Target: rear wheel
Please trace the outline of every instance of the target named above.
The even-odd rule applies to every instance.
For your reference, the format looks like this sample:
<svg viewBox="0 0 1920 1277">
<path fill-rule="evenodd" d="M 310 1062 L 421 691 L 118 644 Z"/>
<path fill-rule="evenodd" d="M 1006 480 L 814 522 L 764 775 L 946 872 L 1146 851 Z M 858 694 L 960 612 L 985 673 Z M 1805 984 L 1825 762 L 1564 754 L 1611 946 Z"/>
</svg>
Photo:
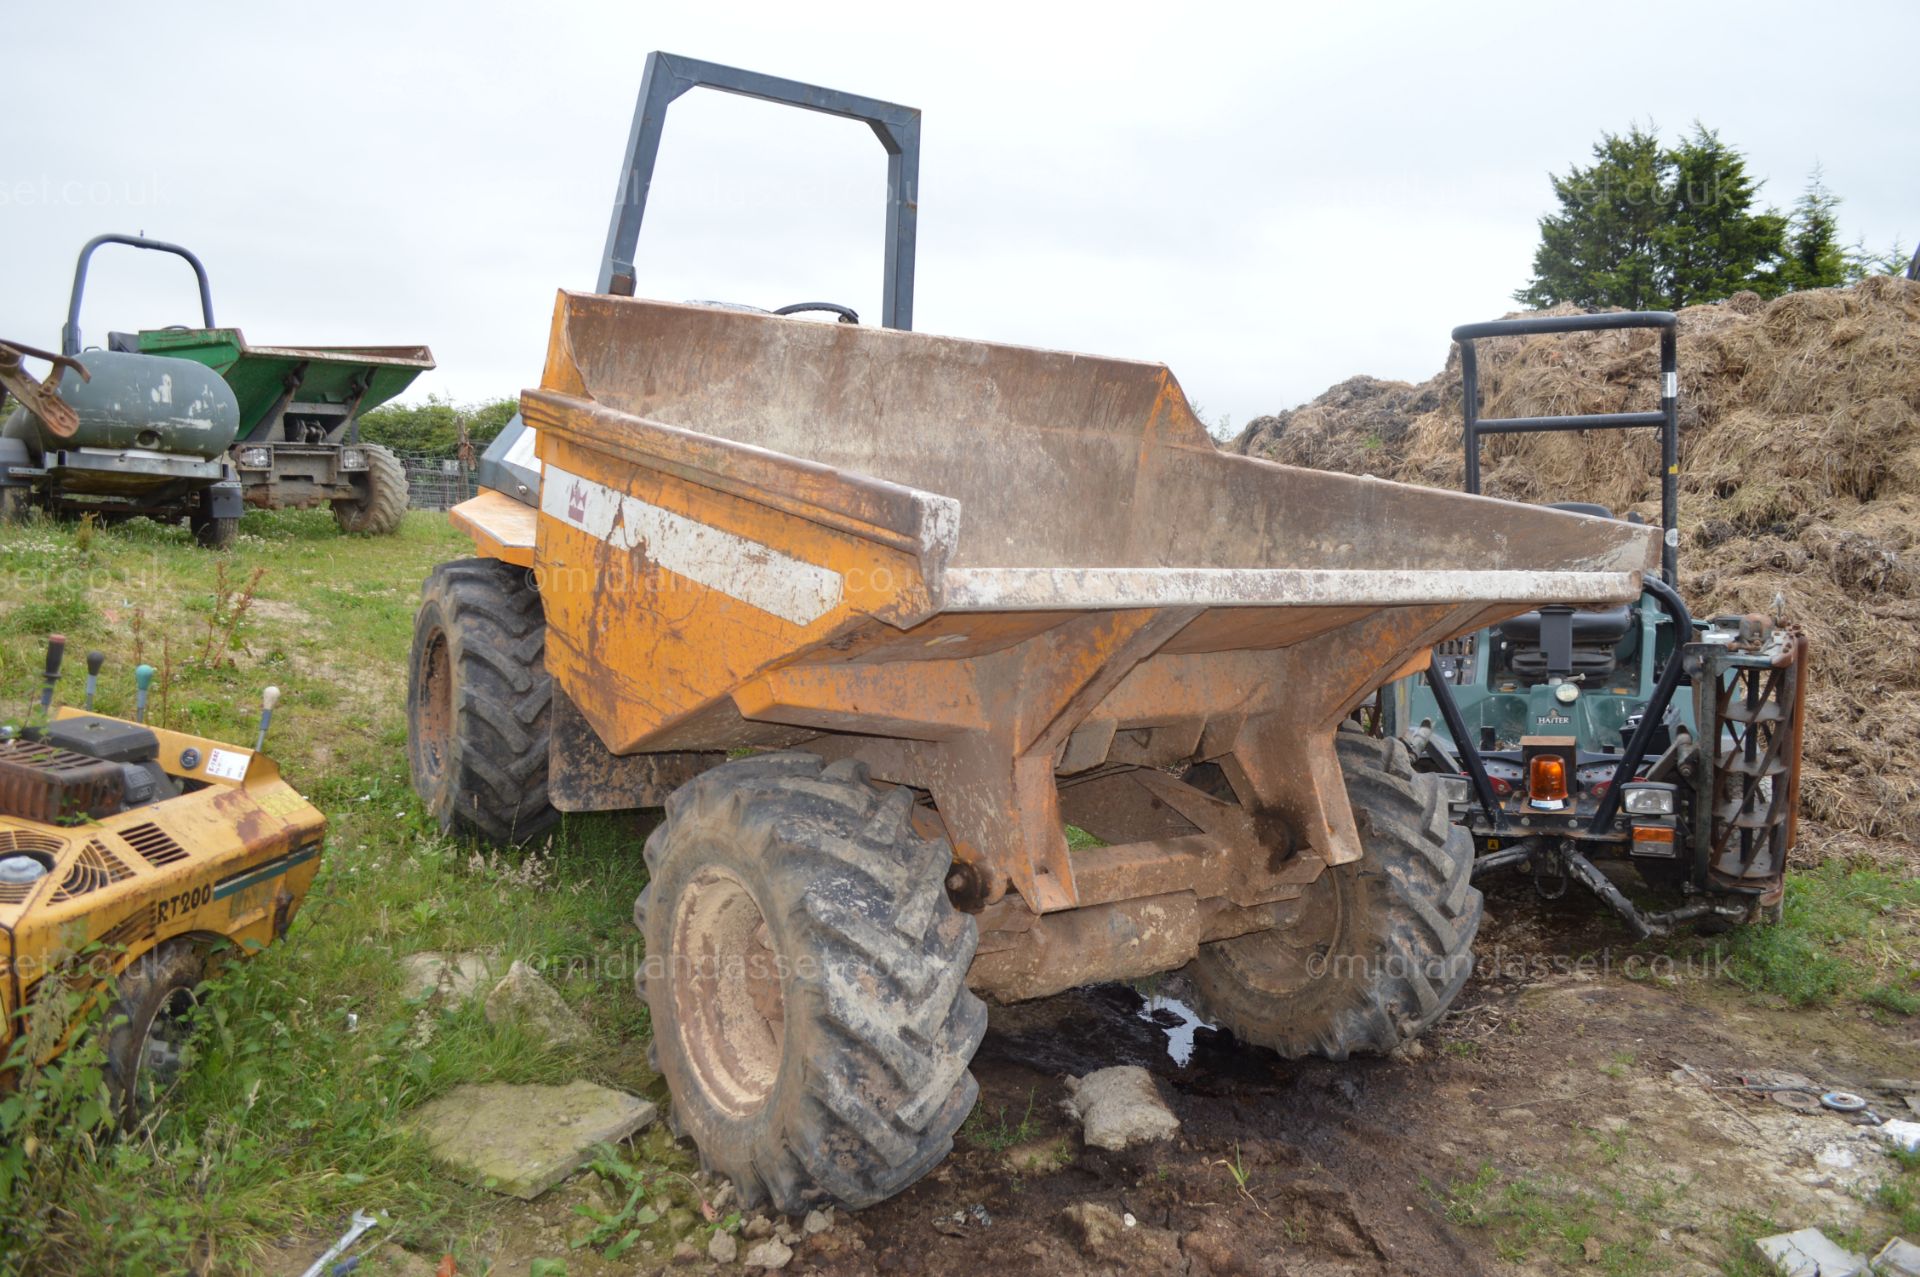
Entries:
<svg viewBox="0 0 1920 1277">
<path fill-rule="evenodd" d="M 1413 1039 L 1444 1013 L 1472 971 L 1471 946 L 1482 916 L 1482 894 L 1471 886 L 1472 850 L 1468 834 L 1451 823 L 1435 778 L 1415 772 L 1402 744 L 1342 730 L 1337 743 L 1365 855 L 1357 862 L 1324 870 L 1272 930 L 1210 944 L 1185 969 L 1205 1017 L 1288 1058 L 1388 1052 Z"/>
<path fill-rule="evenodd" d="M 986 1007 L 964 984 L 978 938 L 973 919 L 951 907 L 943 884 L 952 856 L 945 840 L 923 837 L 912 827 L 910 790 L 877 788 L 857 761 L 827 765 L 813 755 L 780 752 L 724 763 L 676 790 L 645 850 L 651 880 L 634 907 L 649 955 L 636 981 L 650 1008 L 655 1062 L 671 1089 L 673 1130 L 694 1140 L 706 1168 L 731 1177 L 745 1202 L 795 1215 L 819 1204 L 861 1208 L 898 1193 L 943 1159 L 978 1093 L 967 1066 L 986 1028 Z"/>
<path fill-rule="evenodd" d="M 354 498 L 332 501 L 333 515 L 342 532 L 371 535 L 388 535 L 398 530 L 408 508 L 408 484 L 403 466 L 390 450 L 380 445 L 361 444 L 369 462 L 362 483 L 356 483 Z"/>
<path fill-rule="evenodd" d="M 444 831 L 469 834 L 497 844 L 521 844 L 553 826 L 559 815 L 548 801 L 547 782 L 552 683 L 544 664 L 545 621 L 540 599 L 524 570 L 494 559 L 464 559 L 438 565 L 425 583 L 410 656 L 408 691 L 408 758 L 414 786 Z"/>
<path fill-rule="evenodd" d="M 116 1117 L 123 1129 L 132 1130 L 145 1120 L 177 1082 L 184 1068 L 186 1046 L 197 1004 L 197 991 L 205 975 L 205 955 L 187 943 L 176 941 L 158 947 L 139 958 L 119 978 L 116 1000 L 109 1014 L 106 1053 L 106 1078 Z"/>
</svg>

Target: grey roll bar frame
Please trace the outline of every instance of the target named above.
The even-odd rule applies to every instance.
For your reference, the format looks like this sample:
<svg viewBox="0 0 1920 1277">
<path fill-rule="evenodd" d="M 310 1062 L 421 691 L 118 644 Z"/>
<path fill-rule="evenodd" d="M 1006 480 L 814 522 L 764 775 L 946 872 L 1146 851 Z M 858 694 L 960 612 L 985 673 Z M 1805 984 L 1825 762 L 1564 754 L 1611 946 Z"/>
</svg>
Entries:
<svg viewBox="0 0 1920 1277">
<path fill-rule="evenodd" d="M 634 295 L 636 275 L 634 258 L 669 104 L 695 88 L 706 88 L 863 122 L 869 126 L 889 157 L 881 326 L 911 329 L 916 240 L 921 114 L 917 108 L 655 50 L 647 55 L 595 291 L 624 296 Z"/>
<path fill-rule="evenodd" d="M 655 50 L 646 57 L 594 291 L 617 296 L 634 296 L 638 279 L 634 259 L 669 105 L 692 89 L 706 88 L 867 123 L 888 156 L 888 176 L 881 326 L 911 330 L 916 255 L 921 113 L 917 108 Z M 479 484 L 528 504 L 537 504 L 540 478 L 536 470 L 507 458 L 526 429 L 517 412 L 483 453 L 476 473 Z"/>
<path fill-rule="evenodd" d="M 142 236 L 110 233 L 96 236 L 83 246 L 76 264 L 67 317 L 61 333 L 61 354 L 71 357 L 81 354 L 82 338 L 79 320 L 90 261 L 96 249 L 108 244 L 117 244 L 175 255 L 185 260 L 193 270 L 197 279 L 204 329 L 216 328 L 208 274 L 197 255 L 183 246 Z"/>
</svg>

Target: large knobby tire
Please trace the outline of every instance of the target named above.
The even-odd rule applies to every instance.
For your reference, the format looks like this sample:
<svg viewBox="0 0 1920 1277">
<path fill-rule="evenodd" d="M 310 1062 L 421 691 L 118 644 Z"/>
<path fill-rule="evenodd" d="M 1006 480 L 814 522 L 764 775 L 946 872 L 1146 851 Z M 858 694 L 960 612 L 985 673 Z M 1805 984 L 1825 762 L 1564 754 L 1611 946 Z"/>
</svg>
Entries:
<svg viewBox="0 0 1920 1277">
<path fill-rule="evenodd" d="M 1336 740 L 1364 852 L 1362 860 L 1324 871 L 1273 930 L 1208 944 L 1185 969 L 1203 1017 L 1287 1058 L 1316 1056 L 1340 1061 L 1355 1053 L 1388 1053 L 1413 1039 L 1443 1014 L 1472 972 L 1472 944 L 1484 910 L 1481 893 L 1471 885 L 1473 850 L 1467 832 L 1453 824 L 1435 778 L 1416 773 L 1402 744 L 1342 730 Z"/>
<path fill-rule="evenodd" d="M 381 445 L 361 444 L 368 461 L 364 488 L 356 487 L 356 497 L 332 502 L 333 514 L 340 529 L 349 534 L 388 535 L 398 529 L 408 509 L 409 489 L 404 468 L 391 451 Z"/>
<path fill-rule="evenodd" d="M 552 683 L 544 663 L 545 619 L 540 599 L 525 570 L 491 559 L 462 559 L 438 565 L 426 580 L 411 647 L 407 699 L 409 764 L 414 786 L 443 831 L 470 835 L 498 845 L 521 844 L 548 830 L 559 817 L 549 802 L 547 785 Z"/>
<path fill-rule="evenodd" d="M 135 1130 L 179 1079 L 183 1050 L 197 1003 L 197 991 L 206 973 L 205 954 L 183 940 L 166 943 L 136 959 L 118 979 L 115 1000 L 107 1016 L 105 1078 L 115 1117 L 123 1130 Z"/>
<path fill-rule="evenodd" d="M 986 1028 L 986 1007 L 964 984 L 978 938 L 974 920 L 951 907 L 944 885 L 952 854 L 944 839 L 923 837 L 913 827 L 911 791 L 874 786 L 863 764 L 778 752 L 741 759 L 711 769 L 673 793 L 645 851 L 651 881 L 634 906 L 648 955 L 636 982 L 651 1011 L 654 1061 L 670 1086 L 672 1129 L 695 1142 L 705 1168 L 731 1177 L 745 1203 L 796 1214 L 816 1206 L 866 1207 L 906 1188 L 945 1157 L 978 1092 L 967 1066 Z"/>
</svg>

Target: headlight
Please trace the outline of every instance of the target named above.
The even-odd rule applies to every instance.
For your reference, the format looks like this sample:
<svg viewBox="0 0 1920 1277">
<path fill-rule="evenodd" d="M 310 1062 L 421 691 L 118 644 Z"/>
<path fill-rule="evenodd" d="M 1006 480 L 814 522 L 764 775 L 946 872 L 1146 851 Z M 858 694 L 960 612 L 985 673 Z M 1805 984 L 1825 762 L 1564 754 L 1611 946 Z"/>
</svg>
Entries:
<svg viewBox="0 0 1920 1277">
<path fill-rule="evenodd" d="M 1635 815 L 1670 815 L 1674 813 L 1674 792 L 1670 787 L 1637 785 L 1626 787 L 1623 792 L 1623 805 L 1626 812 Z"/>
<path fill-rule="evenodd" d="M 1472 801 L 1472 792 L 1469 780 L 1465 777 L 1443 775 L 1438 778 L 1441 791 L 1445 802 L 1451 806 L 1465 806 Z"/>
<path fill-rule="evenodd" d="M 340 468 L 347 470 L 363 470 L 367 468 L 367 459 L 365 451 L 359 448 L 348 447 L 342 450 L 340 461 Z"/>
<path fill-rule="evenodd" d="M 241 447 L 236 454 L 236 463 L 240 468 L 251 469 L 267 469 L 271 467 L 272 461 L 271 451 L 268 447 L 255 446 Z"/>
</svg>

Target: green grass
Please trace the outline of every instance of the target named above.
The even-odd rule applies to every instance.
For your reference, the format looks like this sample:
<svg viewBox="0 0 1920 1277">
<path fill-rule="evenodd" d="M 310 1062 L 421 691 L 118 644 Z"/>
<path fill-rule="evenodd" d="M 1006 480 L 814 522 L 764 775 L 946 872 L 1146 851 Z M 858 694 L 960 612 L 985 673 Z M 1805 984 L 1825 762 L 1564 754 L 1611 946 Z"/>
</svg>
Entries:
<svg viewBox="0 0 1920 1277">
<path fill-rule="evenodd" d="M 1440 1186 L 1427 1181 L 1424 1186 L 1446 1220 L 1459 1228 L 1485 1233 L 1495 1253 L 1509 1264 L 1548 1259 L 1575 1269 L 1596 1271 L 1612 1277 L 1637 1277 L 1662 1271 L 1658 1257 L 1651 1254 L 1653 1239 L 1645 1204 L 1585 1183 L 1503 1174 L 1490 1164 L 1482 1164 L 1473 1175 Z"/>
<path fill-rule="evenodd" d="M 1034 1120 L 1035 1092 L 1030 1091 L 1024 1114 L 1016 1121 L 1010 1120 L 1008 1107 L 1003 1106 L 992 1112 L 983 1105 L 977 1106 L 957 1132 L 961 1139 L 977 1148 L 996 1153 L 1018 1146 L 1038 1137 L 1042 1128 Z"/>
<path fill-rule="evenodd" d="M 1782 921 L 1778 926 L 1742 927 L 1716 943 L 1732 980 L 1752 991 L 1776 995 L 1797 1008 L 1858 1000 L 1894 1015 L 1911 1016 L 1920 1013 L 1920 965 L 1914 961 L 1916 933 L 1920 933 L 1920 879 L 1895 877 L 1885 872 L 1832 862 L 1789 874 Z"/>
<path fill-rule="evenodd" d="M 1899 1167 L 1898 1174 L 1879 1184 L 1874 1200 L 1894 1217 L 1896 1234 L 1912 1239 L 1920 1234 L 1920 1153 L 1914 1153 L 1892 1146 L 1889 1150 Z"/>
<path fill-rule="evenodd" d="M 148 1138 L 118 1142 L 77 1138 L 71 1119 L 87 1083 L 85 1050 L 27 1085 L 41 1110 L 0 1110 L 0 1131 L 17 1150 L 37 1131 L 23 1177 L 0 1205 L 0 1272 L 176 1274 L 213 1255 L 222 1271 L 248 1271 L 276 1240 L 334 1232 L 352 1209 L 375 1206 L 397 1220 L 397 1237 L 430 1254 L 472 1255 L 494 1198 L 433 1173 L 405 1118 L 416 1105 L 464 1082 L 590 1079 L 638 1090 L 654 1081 L 643 1060 L 647 1018 L 630 982 L 639 953 L 630 910 L 644 879 L 640 826 L 628 818 L 569 818 L 546 847 L 483 858 L 438 836 L 408 785 L 403 758 L 405 660 L 419 585 L 432 564 L 471 551 L 440 515 L 412 514 L 393 538 L 343 538 L 325 512 L 248 513 L 236 552 L 219 556 L 194 547 L 185 531 L 145 523 L 93 530 L 83 551 L 79 527 L 36 521 L 0 534 L 0 719 L 21 717 L 38 682 L 48 628 L 67 634 L 69 658 L 60 696 L 77 703 L 88 648 L 108 654 L 98 708 L 127 714 L 138 659 L 170 675 L 154 692 L 149 717 L 170 727 L 251 743 L 263 686 L 283 689 L 267 747 L 293 783 L 326 812 L 330 823 L 324 867 L 287 941 L 215 978 L 191 1070 Z M 476 1003 L 450 1011 L 408 1000 L 396 959 L 422 949 L 479 949 L 536 961 L 595 1030 L 594 1043 L 571 1051 L 487 1021 Z M 671 1176 L 688 1168 L 668 1138 L 644 1158 L 649 1196 L 678 1194 L 675 1223 L 688 1207 Z M 587 1244 L 615 1246 L 641 1225 L 641 1210 L 621 1200 Z M 264 569 L 246 607 L 239 606 L 253 568 Z"/>
<path fill-rule="evenodd" d="M 1547 1169 L 1522 1169 L 1483 1162 L 1471 1173 L 1440 1183 L 1422 1179 L 1422 1187 L 1446 1222 L 1466 1232 L 1479 1234 L 1500 1259 L 1528 1270 L 1591 1271 L 1627 1277 L 1671 1271 L 1678 1254 L 1661 1232 L 1686 1228 L 1692 1189 L 1656 1148 L 1631 1138 L 1628 1125 L 1611 1132 L 1575 1124 L 1564 1155 Z M 1865 1190 L 1870 1212 L 1845 1229 L 1830 1220 L 1804 1219 L 1785 1227 L 1816 1225 L 1848 1249 L 1872 1254 L 1890 1237 L 1920 1233 L 1920 1155 L 1891 1150 L 1897 1165 L 1893 1173 Z M 1760 1277 L 1773 1271 L 1753 1249 L 1756 1239 L 1785 1230 L 1765 1213 L 1739 1212 L 1721 1222 L 1717 1260 L 1728 1277 Z"/>
<path fill-rule="evenodd" d="M 1730 1220 L 1725 1231 L 1726 1246 L 1729 1257 L 1721 1268 L 1726 1277 L 1777 1277 L 1778 1269 L 1762 1257 L 1754 1247 L 1760 1239 L 1786 1230 L 1767 1214 L 1741 1210 Z"/>
</svg>

